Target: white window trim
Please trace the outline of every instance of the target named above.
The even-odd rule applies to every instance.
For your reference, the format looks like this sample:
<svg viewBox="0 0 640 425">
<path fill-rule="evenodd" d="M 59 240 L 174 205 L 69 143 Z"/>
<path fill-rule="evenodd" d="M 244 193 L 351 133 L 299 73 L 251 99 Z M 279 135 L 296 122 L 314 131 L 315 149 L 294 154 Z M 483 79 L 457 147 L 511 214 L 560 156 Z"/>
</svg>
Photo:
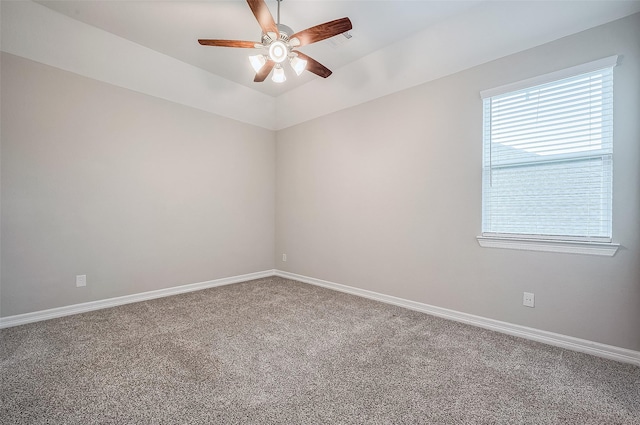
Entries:
<svg viewBox="0 0 640 425">
<path fill-rule="evenodd" d="M 569 241 L 555 240 L 533 239 L 514 237 L 486 236 L 477 236 L 478 243 L 481 247 L 492 248 L 499 248 L 520 250 L 578 254 L 582 254 L 604 256 L 614 256 L 619 248 L 620 244 L 599 242 L 589 242 Z"/>
<path fill-rule="evenodd" d="M 481 247 L 562 253 L 596 255 L 601 256 L 614 256 L 621 245 L 611 242 L 577 241 L 558 239 L 546 239 L 539 237 L 532 237 L 513 235 L 508 236 L 496 235 L 484 235 L 475 237 Z M 480 92 L 481 98 L 483 99 L 533 86 L 543 84 L 597 70 L 616 66 L 618 61 L 618 55 L 609 57 L 550 73 L 486 90 Z"/>
<path fill-rule="evenodd" d="M 573 77 L 582 74 L 616 66 L 618 59 L 618 55 L 614 55 L 609 57 L 583 64 L 542 75 L 508 84 L 494 88 L 481 91 L 480 94 L 482 99 L 488 98 L 538 85 L 549 83 L 566 78 Z"/>
</svg>

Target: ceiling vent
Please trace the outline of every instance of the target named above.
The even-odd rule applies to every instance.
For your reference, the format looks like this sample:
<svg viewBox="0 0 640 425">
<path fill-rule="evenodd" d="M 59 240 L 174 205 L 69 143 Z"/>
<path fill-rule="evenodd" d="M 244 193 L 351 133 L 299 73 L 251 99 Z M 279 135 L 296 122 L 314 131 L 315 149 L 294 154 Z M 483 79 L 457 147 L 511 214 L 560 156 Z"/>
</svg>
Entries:
<svg viewBox="0 0 640 425">
<path fill-rule="evenodd" d="M 328 39 L 329 42 L 332 47 L 337 48 L 343 45 L 349 41 L 352 37 L 351 33 L 348 31 L 341 34 L 335 36 Z"/>
</svg>

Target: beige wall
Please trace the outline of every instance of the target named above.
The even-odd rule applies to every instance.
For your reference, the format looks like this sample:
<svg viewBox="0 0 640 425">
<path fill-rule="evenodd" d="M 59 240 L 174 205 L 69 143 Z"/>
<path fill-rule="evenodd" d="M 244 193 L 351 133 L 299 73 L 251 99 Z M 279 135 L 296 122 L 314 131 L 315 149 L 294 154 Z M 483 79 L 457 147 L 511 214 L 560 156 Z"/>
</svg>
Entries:
<svg viewBox="0 0 640 425">
<path fill-rule="evenodd" d="M 442 307 L 640 351 L 640 64 L 640 14 L 466 71 L 281 131 L 276 133 L 79 76 L 8 54 L 2 54 L 1 250 L 0 315 L 6 316 L 275 268 Z M 614 238 L 623 247 L 613 258 L 479 248 L 475 238 L 480 233 L 481 195 L 481 103 L 478 91 L 615 54 L 622 55 L 615 78 Z M 536 293 L 536 309 L 520 305 L 523 290 Z M 77 274 L 88 274 L 88 287 L 76 289 L 74 279 Z M 287 263 L 280 262 L 282 252 L 289 254 Z"/>
<path fill-rule="evenodd" d="M 1 315 L 6 316 L 270 269 L 274 267 L 275 132 L 242 123 L 120 88 L 4 53 L 1 61 L 2 124 L 2 214 Z M 75 275 L 87 274 L 88 287 L 75 288 Z"/>
<path fill-rule="evenodd" d="M 640 351 L 640 61 L 640 14 L 566 38 L 278 132 L 277 153 L 276 238 L 276 267 L 287 271 L 446 308 Z M 481 232 L 481 123 L 482 107 L 479 91 L 616 54 L 621 55 L 620 65 L 615 69 L 614 240 L 623 246 L 614 258 L 593 256 L 481 248 L 475 238 Z M 533 309 L 522 306 L 522 291 L 535 292 L 537 306 Z M 288 262 L 281 262 L 281 253 L 288 253 Z"/>
</svg>

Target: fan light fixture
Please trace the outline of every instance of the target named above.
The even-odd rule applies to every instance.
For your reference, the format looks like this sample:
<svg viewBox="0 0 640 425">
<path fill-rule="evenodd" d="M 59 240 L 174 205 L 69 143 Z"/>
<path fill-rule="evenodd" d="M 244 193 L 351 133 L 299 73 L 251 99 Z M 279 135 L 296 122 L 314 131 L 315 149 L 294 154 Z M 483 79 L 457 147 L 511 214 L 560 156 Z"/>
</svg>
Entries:
<svg viewBox="0 0 640 425">
<path fill-rule="evenodd" d="M 300 76 L 305 69 L 307 64 L 307 61 L 299 58 L 300 57 L 295 56 L 290 59 L 290 63 L 292 67 L 298 76 Z"/>
<path fill-rule="evenodd" d="M 288 54 L 288 50 L 286 45 L 281 41 L 273 41 L 269 46 L 269 56 L 273 61 L 277 63 L 281 63 L 287 58 Z"/>
<path fill-rule="evenodd" d="M 256 73 L 260 71 L 261 68 L 265 65 L 266 61 L 266 59 L 264 55 L 252 55 L 254 56 L 249 56 L 249 60 L 251 64 L 251 65 Z"/>
<path fill-rule="evenodd" d="M 272 76 L 272 81 L 276 83 L 282 83 L 287 80 L 284 71 L 284 69 L 279 65 L 278 65 L 274 68 Z"/>
</svg>

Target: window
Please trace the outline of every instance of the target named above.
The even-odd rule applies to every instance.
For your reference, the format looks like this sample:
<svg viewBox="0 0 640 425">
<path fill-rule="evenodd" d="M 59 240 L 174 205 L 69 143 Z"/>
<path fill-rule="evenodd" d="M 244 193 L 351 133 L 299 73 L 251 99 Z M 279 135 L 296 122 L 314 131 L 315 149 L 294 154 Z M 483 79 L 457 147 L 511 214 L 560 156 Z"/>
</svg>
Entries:
<svg viewBox="0 0 640 425">
<path fill-rule="evenodd" d="M 537 78 L 482 92 L 483 104 L 483 149 L 482 236 L 478 238 L 482 246 L 493 246 L 487 240 L 519 241 L 515 248 L 538 250 L 555 245 L 558 251 L 577 252 L 601 249 L 612 242 L 613 69 L 618 57 L 612 57 Z M 563 242 L 581 249 L 567 249 Z"/>
</svg>

